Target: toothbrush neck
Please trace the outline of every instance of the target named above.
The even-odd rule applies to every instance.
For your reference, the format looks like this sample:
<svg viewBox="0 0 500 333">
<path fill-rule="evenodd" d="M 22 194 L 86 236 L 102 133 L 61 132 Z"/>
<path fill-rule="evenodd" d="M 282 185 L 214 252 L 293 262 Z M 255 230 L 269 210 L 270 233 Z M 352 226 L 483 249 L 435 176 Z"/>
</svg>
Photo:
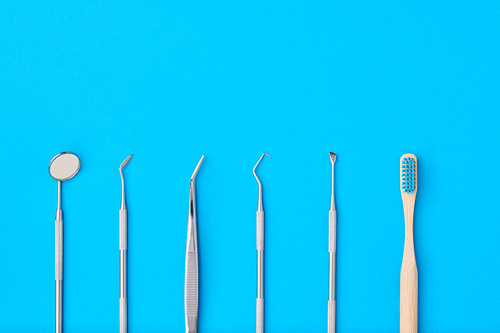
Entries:
<svg viewBox="0 0 500 333">
<path fill-rule="evenodd" d="M 403 199 L 404 206 L 405 228 L 405 244 L 407 243 L 413 247 L 413 224 L 414 210 L 415 198 L 414 196 L 412 197 L 408 197 Z"/>
</svg>

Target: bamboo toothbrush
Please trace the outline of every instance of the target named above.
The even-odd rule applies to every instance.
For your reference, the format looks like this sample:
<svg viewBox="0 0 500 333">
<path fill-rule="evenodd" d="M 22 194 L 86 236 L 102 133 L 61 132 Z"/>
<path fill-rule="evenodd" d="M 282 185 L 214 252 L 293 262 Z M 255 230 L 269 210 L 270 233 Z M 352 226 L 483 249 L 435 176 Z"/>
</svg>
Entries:
<svg viewBox="0 0 500 333">
<path fill-rule="evenodd" d="M 414 250 L 413 233 L 413 220 L 415 200 L 417 191 L 417 159 L 415 155 L 411 154 L 404 154 L 400 160 L 401 174 L 400 185 L 404 211 L 405 223 L 405 233 L 404 252 L 400 280 L 400 333 L 417 333 L 418 288 L 418 275 Z"/>
</svg>

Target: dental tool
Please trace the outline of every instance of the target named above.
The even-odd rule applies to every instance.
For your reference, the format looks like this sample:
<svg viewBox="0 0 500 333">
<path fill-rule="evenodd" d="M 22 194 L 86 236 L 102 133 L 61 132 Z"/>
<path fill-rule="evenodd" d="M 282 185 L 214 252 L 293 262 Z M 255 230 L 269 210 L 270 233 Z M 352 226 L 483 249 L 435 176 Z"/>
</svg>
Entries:
<svg viewBox="0 0 500 333">
<path fill-rule="evenodd" d="M 417 157 L 413 154 L 404 154 L 400 159 L 400 189 L 403 203 L 405 223 L 405 232 L 404 251 L 400 277 L 400 333 L 417 333 L 418 325 L 418 274 L 415 256 L 413 236 L 413 222 L 415 201 L 417 192 L 417 183 L 418 179 L 417 174 Z"/>
<path fill-rule="evenodd" d="M 49 173 L 53 179 L 58 180 L 58 198 L 55 225 L 55 279 L 56 291 L 55 332 L 60 333 L 62 332 L 62 290 L 63 268 L 63 223 L 62 200 L 62 182 L 73 178 L 78 172 L 80 168 L 80 159 L 76 154 L 68 152 L 63 152 L 53 157 L 49 164 Z"/>
<path fill-rule="evenodd" d="M 120 261 L 120 288 L 119 311 L 119 333 L 127 333 L 127 228 L 128 220 L 125 195 L 125 184 L 122 169 L 130 160 L 134 155 L 132 154 L 123 161 L 120 166 L 119 169 L 122 185 L 121 205 L 119 213 L 119 239 Z"/>
<path fill-rule="evenodd" d="M 204 158 L 204 154 L 199 161 L 191 177 L 190 184 L 190 193 L 189 206 L 188 225 L 186 251 L 185 274 L 184 307 L 185 305 L 185 333 L 197 333 L 198 305 L 198 255 L 197 232 L 196 194 L 195 187 L 195 178 L 202 162 Z"/>
<path fill-rule="evenodd" d="M 331 202 L 329 214 L 329 284 L 329 289 L 328 312 L 328 333 L 335 333 L 336 319 L 335 277 L 336 275 L 336 233 L 337 215 L 335 206 L 334 191 L 334 166 L 336 159 L 336 154 L 330 151 L 330 157 L 332 165 L 332 177 L 331 198 Z"/>
<path fill-rule="evenodd" d="M 264 248 L 264 215 L 262 199 L 262 185 L 255 171 L 260 162 L 265 155 L 272 157 L 264 152 L 252 170 L 259 186 L 259 191 L 258 208 L 256 214 L 256 227 L 257 231 L 256 235 L 257 259 L 257 287 L 256 310 L 256 333 L 264 333 L 264 294 L 263 290 L 264 286 L 264 262 L 264 256 L 263 252 Z"/>
</svg>

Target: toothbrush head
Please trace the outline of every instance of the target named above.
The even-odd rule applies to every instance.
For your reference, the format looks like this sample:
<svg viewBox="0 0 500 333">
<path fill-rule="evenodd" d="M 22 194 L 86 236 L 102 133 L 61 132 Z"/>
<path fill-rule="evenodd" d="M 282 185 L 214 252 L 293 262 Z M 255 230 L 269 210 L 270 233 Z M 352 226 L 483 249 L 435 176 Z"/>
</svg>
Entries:
<svg viewBox="0 0 500 333">
<path fill-rule="evenodd" d="M 400 158 L 401 178 L 400 183 L 401 189 L 401 193 L 404 194 L 415 195 L 417 191 L 417 159 L 415 155 L 411 154 L 405 154 Z"/>
</svg>

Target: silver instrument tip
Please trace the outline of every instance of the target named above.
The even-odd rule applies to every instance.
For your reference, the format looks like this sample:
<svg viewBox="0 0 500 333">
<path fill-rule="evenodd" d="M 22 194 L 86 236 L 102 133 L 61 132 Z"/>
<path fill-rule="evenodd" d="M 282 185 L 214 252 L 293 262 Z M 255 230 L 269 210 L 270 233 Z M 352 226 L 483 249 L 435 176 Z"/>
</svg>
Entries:
<svg viewBox="0 0 500 333">
<path fill-rule="evenodd" d="M 261 161 L 264 156 L 266 155 L 270 157 L 272 157 L 269 154 L 265 153 L 263 153 L 256 164 L 253 169 L 253 173 L 256 179 L 259 184 L 260 187 L 260 181 L 258 177 L 257 176 L 255 171 L 257 167 Z"/>
<path fill-rule="evenodd" d="M 266 155 L 270 157 L 272 157 L 268 154 L 266 153 L 263 153 L 254 167 L 253 170 L 254 177 L 255 177 L 258 183 L 259 189 L 259 196 L 258 207 L 258 211 L 262 211 L 262 186 L 260 180 L 257 175 L 256 173 L 256 169 L 259 164 L 264 156 Z"/>
<path fill-rule="evenodd" d="M 205 156 L 203 154 L 197 165 L 191 177 L 191 181 L 193 181 L 194 180 L 201 165 L 202 161 L 203 161 Z"/>
<path fill-rule="evenodd" d="M 121 163 L 120 168 L 120 173 L 121 171 L 121 170 L 131 159 L 134 155 L 135 154 L 132 154 L 129 156 Z"/>
<path fill-rule="evenodd" d="M 335 163 L 336 159 L 336 153 L 330 152 L 329 155 L 330 153 L 331 162 L 334 163 Z"/>
<path fill-rule="evenodd" d="M 124 210 L 126 209 L 125 194 L 125 187 L 124 180 L 123 176 L 122 169 L 131 159 L 134 155 L 133 153 L 132 155 L 128 156 L 121 164 L 119 169 L 122 183 L 122 194 L 121 205 L 121 209 Z"/>
</svg>

